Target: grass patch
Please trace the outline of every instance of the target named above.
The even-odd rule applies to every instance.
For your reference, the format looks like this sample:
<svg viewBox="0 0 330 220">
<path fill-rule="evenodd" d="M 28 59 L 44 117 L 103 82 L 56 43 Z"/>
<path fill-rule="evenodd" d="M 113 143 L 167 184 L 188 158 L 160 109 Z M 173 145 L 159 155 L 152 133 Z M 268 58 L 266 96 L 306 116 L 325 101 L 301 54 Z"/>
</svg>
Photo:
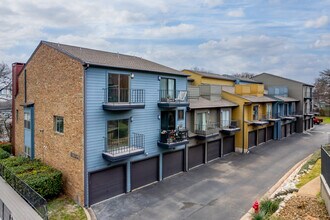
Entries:
<svg viewBox="0 0 330 220">
<path fill-rule="evenodd" d="M 328 124 L 330 124 L 330 117 L 326 117 L 322 116 L 323 117 L 319 116 L 321 117 L 317 116 L 319 118 L 323 119 L 323 123 Z"/>
<path fill-rule="evenodd" d="M 308 170 L 310 166 L 313 166 L 321 157 L 321 150 L 316 150 L 318 151 L 315 151 L 313 155 L 311 157 L 301 168 L 299 172 L 299 174 L 301 174 Z"/>
<path fill-rule="evenodd" d="M 321 171 L 321 159 L 318 159 L 313 167 L 309 172 L 302 176 L 301 176 L 299 181 L 297 185 L 296 184 L 297 188 L 301 188 L 304 185 L 320 175 Z"/>
<path fill-rule="evenodd" d="M 71 199 L 65 196 L 61 196 L 59 197 L 54 199 L 48 202 L 47 206 L 48 210 L 48 214 L 49 220 L 67 220 L 76 219 L 83 220 L 87 219 L 87 218 L 84 211 L 82 207 L 78 205 Z"/>
<path fill-rule="evenodd" d="M 278 199 L 273 200 L 271 199 L 265 199 L 260 202 L 260 209 L 258 213 L 253 213 L 252 215 L 252 219 L 255 220 L 267 220 L 271 219 L 272 215 L 276 212 L 279 207 L 279 205 L 282 200 Z"/>
</svg>

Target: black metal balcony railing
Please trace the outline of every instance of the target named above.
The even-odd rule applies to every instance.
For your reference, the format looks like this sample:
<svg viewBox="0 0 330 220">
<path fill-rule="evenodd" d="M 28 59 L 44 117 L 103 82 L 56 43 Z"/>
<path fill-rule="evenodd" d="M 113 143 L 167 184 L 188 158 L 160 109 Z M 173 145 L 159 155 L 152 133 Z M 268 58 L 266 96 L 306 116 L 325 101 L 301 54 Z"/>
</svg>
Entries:
<svg viewBox="0 0 330 220">
<path fill-rule="evenodd" d="M 145 147 L 145 138 L 144 134 L 141 134 L 133 133 L 133 135 L 131 138 L 125 137 L 126 138 L 113 139 L 109 139 L 107 149 L 103 154 L 107 160 L 113 161 L 117 161 L 135 155 L 144 153 Z"/>
<path fill-rule="evenodd" d="M 47 205 L 47 201 L 39 194 L 23 181 L 14 174 L 11 171 L 1 164 L 0 165 L 0 176 L 2 176 L 6 181 L 22 198 L 26 200 L 33 209 L 44 219 L 48 219 Z"/>
<path fill-rule="evenodd" d="M 329 186 L 330 186 L 330 143 L 329 145 L 325 145 L 321 147 L 321 173 L 324 178 Z"/>
<path fill-rule="evenodd" d="M 122 89 L 115 87 L 117 88 L 112 87 L 108 87 L 106 91 L 105 100 L 106 103 L 144 103 L 145 101 L 145 90 L 143 89 Z"/>
<path fill-rule="evenodd" d="M 309 91 L 305 91 L 304 94 L 304 98 L 312 98 L 312 93 Z"/>
<path fill-rule="evenodd" d="M 219 132 L 219 123 L 213 122 L 208 122 L 210 123 L 202 124 L 195 124 L 194 129 L 194 133 L 198 135 L 204 136 L 208 136 L 214 134 L 218 134 Z"/>
<path fill-rule="evenodd" d="M 220 123 L 220 129 L 233 129 L 240 128 L 240 121 L 238 120 L 221 120 Z"/>
<path fill-rule="evenodd" d="M 187 102 L 187 91 L 185 90 L 159 90 L 159 101 L 162 102 L 173 102 L 178 103 L 183 102 L 183 103 Z"/>
<path fill-rule="evenodd" d="M 159 147 L 168 148 L 174 148 L 179 145 L 185 144 L 189 142 L 188 139 L 188 130 L 184 129 L 179 129 L 177 130 L 162 130 L 160 133 L 160 140 L 158 141 L 158 145 Z"/>
</svg>

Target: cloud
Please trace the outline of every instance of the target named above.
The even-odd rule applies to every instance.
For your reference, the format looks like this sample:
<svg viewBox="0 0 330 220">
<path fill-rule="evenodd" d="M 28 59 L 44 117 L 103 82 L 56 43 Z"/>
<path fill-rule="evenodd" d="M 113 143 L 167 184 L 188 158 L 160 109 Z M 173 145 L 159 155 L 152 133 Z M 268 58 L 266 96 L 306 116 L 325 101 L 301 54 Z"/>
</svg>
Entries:
<svg viewBox="0 0 330 220">
<path fill-rule="evenodd" d="M 233 17 L 244 17 L 245 15 L 243 8 L 239 8 L 237 9 L 228 11 L 227 14 L 228 16 Z"/>
<path fill-rule="evenodd" d="M 305 22 L 305 27 L 310 28 L 319 28 L 327 25 L 329 21 L 329 20 L 328 16 L 324 16 L 326 15 L 322 16 L 316 19 L 308 20 Z"/>
<path fill-rule="evenodd" d="M 319 39 L 315 41 L 313 46 L 316 48 L 330 47 L 330 34 L 323 34 L 325 35 L 321 35 Z"/>
<path fill-rule="evenodd" d="M 169 38 L 175 38 L 185 36 L 189 36 L 190 33 L 194 30 L 194 26 L 189 24 L 178 24 L 180 25 L 172 26 L 165 26 L 158 28 L 151 29 L 147 29 L 144 31 L 144 35 L 147 37 L 151 37 L 158 38 L 162 37 Z"/>
<path fill-rule="evenodd" d="M 207 6 L 208 7 L 216 7 L 224 4 L 224 0 L 203 0 L 203 4 Z"/>
</svg>

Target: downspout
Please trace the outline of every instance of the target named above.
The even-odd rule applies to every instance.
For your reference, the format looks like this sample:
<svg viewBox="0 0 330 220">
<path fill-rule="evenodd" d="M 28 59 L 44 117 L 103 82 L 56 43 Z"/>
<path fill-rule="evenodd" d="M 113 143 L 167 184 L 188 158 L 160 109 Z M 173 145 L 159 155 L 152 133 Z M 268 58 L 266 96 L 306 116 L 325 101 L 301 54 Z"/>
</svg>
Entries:
<svg viewBox="0 0 330 220">
<path fill-rule="evenodd" d="M 86 137 L 87 139 L 86 130 L 87 127 L 86 116 L 86 77 L 87 69 L 89 68 L 89 64 L 84 64 L 83 66 L 84 70 L 83 73 L 84 75 L 83 79 L 84 81 L 83 85 L 84 107 L 83 113 L 84 125 L 84 136 L 83 140 L 84 156 L 84 174 L 83 172 L 84 178 L 84 205 L 85 207 L 89 207 L 88 188 L 88 183 L 89 181 L 87 169 L 87 156 L 86 142 L 87 144 Z"/>
<path fill-rule="evenodd" d="M 243 130 L 242 135 L 242 154 L 244 154 L 244 142 L 245 138 L 244 140 L 245 134 L 244 136 L 245 132 L 245 128 L 244 130 L 245 125 L 245 121 L 244 114 L 245 116 L 244 112 L 245 114 L 245 110 L 244 106 L 245 108 L 245 104 L 244 102 L 243 108 L 242 123 L 242 132 Z"/>
</svg>

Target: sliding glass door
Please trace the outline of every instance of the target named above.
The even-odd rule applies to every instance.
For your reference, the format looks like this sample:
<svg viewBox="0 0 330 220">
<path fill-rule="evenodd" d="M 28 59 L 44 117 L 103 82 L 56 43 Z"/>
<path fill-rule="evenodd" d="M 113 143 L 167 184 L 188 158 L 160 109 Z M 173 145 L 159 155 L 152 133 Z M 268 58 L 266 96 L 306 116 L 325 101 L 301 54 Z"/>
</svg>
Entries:
<svg viewBox="0 0 330 220">
<path fill-rule="evenodd" d="M 108 101 L 111 102 L 129 102 L 129 75 L 119 74 L 109 74 L 108 81 Z"/>
</svg>

